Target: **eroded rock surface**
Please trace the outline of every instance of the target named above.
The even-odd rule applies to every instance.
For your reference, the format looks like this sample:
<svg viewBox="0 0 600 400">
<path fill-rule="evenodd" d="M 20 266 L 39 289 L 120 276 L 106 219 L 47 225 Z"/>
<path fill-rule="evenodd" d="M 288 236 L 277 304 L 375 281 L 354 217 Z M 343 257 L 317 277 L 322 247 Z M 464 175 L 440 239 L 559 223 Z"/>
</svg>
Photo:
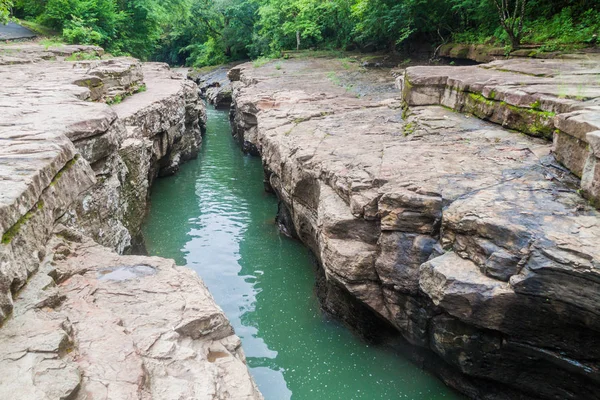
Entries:
<svg viewBox="0 0 600 400">
<path fill-rule="evenodd" d="M 227 319 L 195 272 L 187 268 L 175 266 L 173 261 L 154 257 L 120 256 L 73 231 L 58 227 L 46 250 L 46 256 L 39 271 L 20 294 L 12 316 L 0 330 L 0 394 L 2 398 L 51 400 L 60 399 L 261 399 L 246 367 L 240 339 L 235 335 Z"/>
<path fill-rule="evenodd" d="M 272 63 L 258 69 L 247 63 L 229 71 L 234 85 L 233 131 L 246 151 L 262 155 L 268 185 L 279 195 L 292 232 L 316 253 L 331 287 L 340 287 L 391 324 L 408 342 L 427 350 L 439 360 L 428 364 L 450 384 L 471 397 L 489 399 L 544 398 L 597 399 L 600 387 L 598 333 L 600 329 L 598 294 L 600 259 L 600 214 L 577 192 L 579 181 L 553 158 L 550 141 L 528 136 L 436 106 L 414 106 L 403 112 L 400 94 L 389 87 L 392 77 L 382 72 L 352 71 L 351 82 L 338 60 L 288 60 L 278 70 Z M 422 71 L 423 79 L 430 79 L 434 70 Z M 479 75 L 463 77 L 476 81 L 486 70 Z"/>
<path fill-rule="evenodd" d="M 197 155 L 201 141 L 201 130 L 205 117 L 195 86 L 181 76 L 171 72 L 166 65 L 148 64 L 143 67 L 138 60 L 127 58 L 73 62 L 44 61 L 42 57 L 34 58 L 34 48 L 43 54 L 48 50 L 31 44 L 25 54 L 37 62 L 15 65 L 8 65 L 0 69 L 0 76 L 4 83 L 1 89 L 4 104 L 2 126 L 5 137 L 11 139 L 3 150 L 12 154 L 29 155 L 27 163 L 7 163 L 4 195 L 7 209 L 13 210 L 10 218 L 2 218 L 4 232 L 16 223 L 36 202 L 40 192 L 77 152 L 90 164 L 97 178 L 94 186 L 88 189 L 78 205 L 59 215 L 65 223 L 80 229 L 100 243 L 121 252 L 128 248 L 139 232 L 149 187 L 156 176 L 169 174 L 177 171 L 179 163 Z M 65 154 L 54 165 L 46 161 L 52 151 Z M 2 51 L 20 51 L 23 45 L 2 47 Z M 22 205 L 18 197 L 27 196 L 33 188 L 37 188 Z M 30 180 L 40 174 L 44 178 L 39 182 Z M 112 108 L 100 102 L 114 103 Z M 42 157 L 38 166 L 32 162 Z M 41 153 L 35 147 L 49 150 Z M 76 46 L 77 52 L 86 50 Z"/>
<path fill-rule="evenodd" d="M 260 399 L 244 362 L 240 341 L 198 277 L 192 272 L 159 258 L 117 256 L 128 247 L 140 226 L 152 180 L 158 176 L 174 173 L 180 163 L 198 154 L 205 115 L 195 85 L 162 64 L 144 64 L 130 58 L 83 61 L 65 61 L 80 52 L 98 54 L 97 47 L 65 46 L 55 51 L 32 43 L 0 47 L 0 321 L 0 399 L 170 399 L 193 398 L 216 399 Z"/>
<path fill-rule="evenodd" d="M 142 89 L 133 95 L 110 107 L 113 120 L 108 129 L 94 128 L 94 133 L 86 138 L 76 141 L 82 154 L 90 154 L 86 158 L 92 165 L 99 182 L 83 196 L 81 202 L 62 218 L 64 222 L 79 229 L 100 243 L 121 252 L 138 241 L 150 187 L 156 177 L 169 175 L 177 172 L 181 163 L 197 156 L 201 143 L 201 135 L 206 117 L 195 85 L 180 75 L 170 71 L 166 64 L 146 63 L 140 68 L 144 78 Z"/>
</svg>

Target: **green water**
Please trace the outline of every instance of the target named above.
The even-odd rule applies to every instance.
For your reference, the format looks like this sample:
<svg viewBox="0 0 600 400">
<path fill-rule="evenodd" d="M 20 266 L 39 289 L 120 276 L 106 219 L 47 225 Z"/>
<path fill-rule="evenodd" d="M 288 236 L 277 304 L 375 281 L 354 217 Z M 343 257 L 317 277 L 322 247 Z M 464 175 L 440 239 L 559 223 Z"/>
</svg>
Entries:
<svg viewBox="0 0 600 400">
<path fill-rule="evenodd" d="M 279 233 L 274 222 L 277 206 L 276 197 L 263 192 L 261 159 L 242 155 L 231 137 L 227 112 L 208 109 L 208 131 L 199 158 L 184 165 L 176 176 L 156 181 L 153 188 L 151 209 L 143 230 L 149 254 L 170 258 L 197 271 L 229 318 L 242 341 L 251 371 L 266 400 L 393 399 L 456 399 L 460 398 L 440 382 L 390 350 L 366 345 L 345 328 L 321 314 L 314 291 L 315 275 L 310 253 L 298 242 L 287 238 Z"/>
</svg>

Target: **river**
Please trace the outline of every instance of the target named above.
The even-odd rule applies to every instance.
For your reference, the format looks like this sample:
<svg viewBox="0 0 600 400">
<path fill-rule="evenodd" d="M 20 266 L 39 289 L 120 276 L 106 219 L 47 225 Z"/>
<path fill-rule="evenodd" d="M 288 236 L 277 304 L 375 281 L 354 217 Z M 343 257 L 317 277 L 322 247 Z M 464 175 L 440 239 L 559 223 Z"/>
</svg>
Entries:
<svg viewBox="0 0 600 400">
<path fill-rule="evenodd" d="M 143 231 L 149 254 L 175 259 L 178 264 L 188 266 L 200 275 L 241 338 L 251 372 L 266 400 L 395 399 L 462 399 L 430 374 L 420 369 L 389 348 L 369 345 L 361 341 L 342 325 L 321 313 L 315 291 L 315 268 L 310 252 L 299 242 L 280 234 L 275 223 L 277 199 L 264 191 L 262 166 L 260 158 L 243 155 L 232 137 L 227 112 L 208 108 L 207 130 L 199 158 L 183 165 L 178 175 L 156 181 L 152 189 L 151 206 Z"/>
</svg>

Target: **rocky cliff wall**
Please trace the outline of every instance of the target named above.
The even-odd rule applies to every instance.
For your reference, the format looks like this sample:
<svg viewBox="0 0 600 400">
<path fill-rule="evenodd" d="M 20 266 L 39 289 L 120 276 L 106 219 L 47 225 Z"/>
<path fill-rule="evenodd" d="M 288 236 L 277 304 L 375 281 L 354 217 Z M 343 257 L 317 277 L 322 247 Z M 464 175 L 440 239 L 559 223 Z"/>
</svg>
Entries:
<svg viewBox="0 0 600 400">
<path fill-rule="evenodd" d="M 78 229 L 95 239 L 99 243 L 115 249 L 120 253 L 139 241 L 139 232 L 146 208 L 146 202 L 152 182 L 156 177 L 175 173 L 181 163 L 197 156 L 201 143 L 201 133 L 206 117 L 202 103 L 198 96 L 196 86 L 178 74 L 171 72 L 166 64 L 146 63 L 142 66 L 138 61 L 113 59 L 112 71 L 101 74 L 111 76 L 122 75 L 122 79 L 131 80 L 133 97 L 119 97 L 123 100 L 110 106 L 110 121 L 99 119 L 83 122 L 82 130 L 89 130 L 87 134 L 70 137 L 86 160 L 91 164 L 98 179 L 97 184 L 85 193 L 81 201 L 71 210 L 63 216 L 62 222 Z M 104 68 L 103 64 L 96 61 L 82 63 L 93 71 Z"/>
<path fill-rule="evenodd" d="M 472 398 L 491 399 L 594 399 L 599 397 L 599 311 L 600 214 L 577 192 L 579 181 L 555 161 L 549 141 L 530 137 L 436 106 L 414 106 L 407 112 L 383 71 L 352 73 L 338 60 L 288 60 L 278 70 L 272 63 L 258 69 L 246 64 L 229 71 L 234 84 L 232 117 L 234 132 L 245 150 L 262 155 L 268 186 L 277 193 L 292 225 L 290 230 L 314 252 L 322 265 L 330 295 L 324 306 L 355 299 L 394 327 L 408 342 L 420 349 L 416 358 L 436 371 L 447 382 Z M 337 307 L 333 312 L 352 312 L 352 307 Z"/>
<path fill-rule="evenodd" d="M 237 336 L 199 278 L 193 273 L 161 258 L 117 255 L 128 248 L 141 225 L 152 179 L 177 171 L 179 163 L 197 155 L 200 146 L 204 112 L 195 85 L 160 64 L 144 64 L 129 58 L 67 62 L 65 58 L 86 58 L 102 53 L 99 48 L 66 45 L 54 51 L 31 43 L 0 47 L 0 224 L 0 308 L 3 324 L 0 330 L 0 398 L 31 399 L 137 398 L 141 399 L 218 398 L 262 399 L 248 372 Z"/>
</svg>

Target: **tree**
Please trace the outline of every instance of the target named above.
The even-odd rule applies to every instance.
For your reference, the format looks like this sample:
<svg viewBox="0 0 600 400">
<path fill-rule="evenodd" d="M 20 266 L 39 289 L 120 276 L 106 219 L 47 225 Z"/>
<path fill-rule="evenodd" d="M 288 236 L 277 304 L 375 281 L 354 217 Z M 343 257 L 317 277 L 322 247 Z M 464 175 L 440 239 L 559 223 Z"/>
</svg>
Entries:
<svg viewBox="0 0 600 400">
<path fill-rule="evenodd" d="M 10 11 L 13 5 L 13 4 L 12 0 L 0 0 L 0 23 L 5 24 L 9 21 Z"/>
<path fill-rule="evenodd" d="M 527 0 L 502 0 L 493 0 L 498 12 L 501 25 L 509 37 L 512 51 L 520 48 L 521 41 L 523 34 L 523 24 L 526 8 Z"/>
</svg>

